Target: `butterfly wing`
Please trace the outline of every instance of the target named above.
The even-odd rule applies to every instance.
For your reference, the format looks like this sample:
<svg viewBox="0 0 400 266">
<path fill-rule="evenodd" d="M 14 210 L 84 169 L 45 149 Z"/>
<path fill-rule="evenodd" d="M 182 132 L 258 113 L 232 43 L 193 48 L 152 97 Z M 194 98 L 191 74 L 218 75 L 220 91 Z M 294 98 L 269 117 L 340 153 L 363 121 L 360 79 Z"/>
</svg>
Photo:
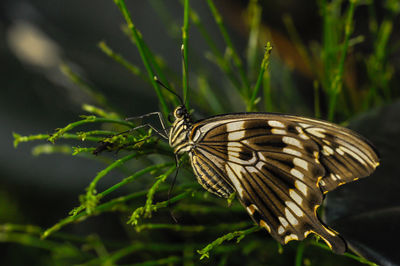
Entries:
<svg viewBox="0 0 400 266">
<path fill-rule="evenodd" d="M 240 200 L 254 220 L 261 226 L 267 229 L 273 237 L 284 244 L 292 240 L 302 240 L 311 232 L 320 235 L 332 248 L 336 252 L 341 253 L 345 252 L 345 243 L 335 232 L 323 225 L 317 216 L 316 211 L 322 202 L 323 196 L 319 186 L 322 180 L 336 168 L 326 166 L 320 161 L 325 156 L 316 130 L 301 124 L 298 117 L 267 114 L 235 114 L 215 117 L 195 123 L 190 134 L 190 138 L 193 143 L 193 148 L 190 153 L 193 168 L 201 184 L 208 190 L 220 196 L 226 196 L 233 188 L 237 193 Z M 332 137 L 339 128 L 335 128 Z M 309 120 L 307 125 L 312 125 Z M 318 124 L 316 128 L 322 127 Z"/>
<path fill-rule="evenodd" d="M 292 120 L 298 123 L 301 127 L 304 133 L 308 135 L 319 147 L 320 153 L 319 159 L 322 165 L 325 167 L 326 173 L 324 177 L 320 182 L 320 186 L 324 193 L 331 191 L 343 184 L 371 175 L 379 164 L 379 156 L 373 145 L 365 138 L 353 131 L 334 124 L 314 119 L 300 118 L 291 116 Z"/>
</svg>

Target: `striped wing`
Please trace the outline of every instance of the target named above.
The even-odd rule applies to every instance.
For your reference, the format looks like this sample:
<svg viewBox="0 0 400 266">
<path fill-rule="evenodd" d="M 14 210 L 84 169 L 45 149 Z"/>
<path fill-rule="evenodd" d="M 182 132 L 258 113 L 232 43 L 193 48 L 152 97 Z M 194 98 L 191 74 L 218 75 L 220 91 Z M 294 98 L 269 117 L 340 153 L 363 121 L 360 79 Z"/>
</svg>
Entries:
<svg viewBox="0 0 400 266">
<path fill-rule="evenodd" d="M 326 174 L 320 182 L 320 186 L 323 192 L 326 193 L 333 190 L 339 186 L 352 181 L 371 175 L 379 164 L 379 158 L 377 152 L 369 141 L 355 132 L 331 123 L 317 120 L 302 118 L 296 118 L 295 116 L 293 120 L 299 123 L 305 133 L 319 146 L 320 154 L 319 160 L 326 170 Z"/>
<path fill-rule="evenodd" d="M 322 202 L 323 196 L 321 189 L 327 192 L 341 183 L 331 178 L 331 174 L 340 175 L 342 182 L 348 182 L 356 177 L 354 173 L 365 175 L 374 170 L 360 171 L 366 164 L 375 167 L 378 159 L 370 146 L 356 134 L 348 130 L 328 123 L 295 117 L 269 114 L 237 114 L 220 116 L 195 123 L 189 137 L 194 144 L 190 154 L 193 168 L 200 183 L 208 190 L 220 196 L 227 197 L 234 189 L 253 219 L 261 226 L 267 229 L 273 237 L 284 244 L 292 240 L 302 240 L 310 233 L 315 233 L 321 236 L 335 252 L 341 253 L 345 252 L 345 243 L 336 233 L 323 225 L 317 216 L 316 211 Z M 356 143 L 363 144 L 358 147 Z M 335 161 L 343 163 L 339 165 Z"/>
</svg>

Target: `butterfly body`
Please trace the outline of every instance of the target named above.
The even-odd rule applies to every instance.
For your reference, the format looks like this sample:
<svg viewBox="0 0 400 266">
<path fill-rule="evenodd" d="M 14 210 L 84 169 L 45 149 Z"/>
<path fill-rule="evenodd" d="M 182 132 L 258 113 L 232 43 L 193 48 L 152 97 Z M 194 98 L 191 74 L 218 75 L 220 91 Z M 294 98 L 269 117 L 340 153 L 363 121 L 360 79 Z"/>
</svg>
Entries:
<svg viewBox="0 0 400 266">
<path fill-rule="evenodd" d="M 369 142 L 355 132 L 328 122 L 295 116 L 267 113 L 242 113 L 221 115 L 198 121 L 192 122 L 184 106 L 178 106 L 174 112 L 175 120 L 169 133 L 169 142 L 176 154 L 188 152 L 194 172 L 199 183 L 210 192 L 226 198 L 234 192 L 255 222 L 266 229 L 273 237 L 283 244 L 293 240 L 301 240 L 311 233 L 317 233 L 336 253 L 344 253 L 346 244 L 338 234 L 324 225 L 319 219 L 316 212 L 323 199 L 323 194 L 334 189 L 340 185 L 371 174 L 378 164 L 378 156 Z"/>
</svg>

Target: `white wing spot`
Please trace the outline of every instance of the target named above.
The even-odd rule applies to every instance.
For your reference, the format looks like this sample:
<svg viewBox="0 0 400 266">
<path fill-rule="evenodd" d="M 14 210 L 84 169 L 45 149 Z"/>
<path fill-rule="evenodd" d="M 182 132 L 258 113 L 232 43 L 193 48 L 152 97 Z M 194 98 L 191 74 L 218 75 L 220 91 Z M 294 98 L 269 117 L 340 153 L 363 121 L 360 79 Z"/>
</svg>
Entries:
<svg viewBox="0 0 400 266">
<path fill-rule="evenodd" d="M 257 154 L 261 161 L 266 161 L 266 159 L 262 152 L 258 152 Z"/>
<path fill-rule="evenodd" d="M 264 164 L 264 163 L 260 161 L 256 164 L 256 168 L 260 170 L 262 170 L 262 168 Z"/>
<path fill-rule="evenodd" d="M 337 147 L 339 148 L 336 148 L 336 152 L 341 155 L 343 156 L 345 154 L 343 150 L 342 151 L 341 147 Z"/>
<path fill-rule="evenodd" d="M 283 142 L 289 145 L 292 145 L 297 147 L 301 149 L 303 148 L 303 147 L 299 140 L 296 139 L 292 137 L 284 136 L 282 139 Z"/>
<path fill-rule="evenodd" d="M 304 233 L 304 237 L 306 237 L 311 233 L 313 233 L 313 231 L 311 230 L 306 231 Z"/>
<path fill-rule="evenodd" d="M 278 229 L 278 234 L 282 235 L 285 231 L 283 227 L 284 226 L 279 226 Z"/>
<path fill-rule="evenodd" d="M 238 121 L 236 122 L 227 123 L 226 125 L 226 128 L 227 132 L 231 132 L 228 135 L 228 140 L 231 141 L 239 140 L 244 137 L 245 134 L 244 127 L 245 122 L 243 121 Z M 236 132 L 233 132 L 234 131 Z"/>
<path fill-rule="evenodd" d="M 285 207 L 285 215 L 287 220 L 293 225 L 297 225 L 298 223 L 298 221 L 292 214 L 287 207 L 286 209 Z"/>
<path fill-rule="evenodd" d="M 286 135 L 287 133 L 287 131 L 286 130 L 273 128 L 272 130 L 271 128 L 271 132 L 272 134 L 281 135 Z"/>
<path fill-rule="evenodd" d="M 306 185 L 302 182 L 297 180 L 296 182 L 295 180 L 295 185 L 298 190 L 304 195 L 307 196 L 307 192 L 308 190 Z"/>
<path fill-rule="evenodd" d="M 239 196 L 243 197 L 243 189 L 238 177 L 241 179 L 242 177 L 241 168 L 242 170 L 241 166 L 238 165 L 233 163 L 227 163 L 225 166 L 226 171 L 235 188 L 239 195 Z M 231 168 L 232 168 L 234 172 L 232 172 Z"/>
<path fill-rule="evenodd" d="M 328 145 L 331 145 L 330 141 L 329 141 L 325 139 L 324 138 L 323 142 Z"/>
<path fill-rule="evenodd" d="M 264 228 L 270 233 L 271 233 L 271 231 L 270 227 L 264 220 L 260 220 L 260 226 Z"/>
<path fill-rule="evenodd" d="M 291 174 L 301 180 L 305 179 L 304 178 L 304 177 L 303 173 L 298 170 L 294 168 L 293 167 L 290 171 Z"/>
<path fill-rule="evenodd" d="M 299 123 L 300 126 L 304 128 L 307 128 L 312 126 L 309 124 L 303 123 Z"/>
<path fill-rule="evenodd" d="M 288 148 L 283 148 L 283 152 L 289 154 L 300 157 L 303 155 L 298 151 Z"/>
<path fill-rule="evenodd" d="M 259 171 L 256 167 L 250 166 L 246 167 L 246 169 L 251 173 L 259 172 Z"/>
<path fill-rule="evenodd" d="M 230 141 L 229 143 L 228 141 L 228 151 L 232 151 L 239 152 L 243 150 L 243 145 L 239 142 L 234 141 Z"/>
<path fill-rule="evenodd" d="M 246 208 L 248 212 L 252 215 L 253 215 L 256 210 L 259 211 L 257 206 L 253 204 L 250 205 Z"/>
<path fill-rule="evenodd" d="M 334 150 L 330 147 L 326 145 L 325 146 L 324 144 L 322 153 L 327 156 L 333 155 L 334 154 Z"/>
<path fill-rule="evenodd" d="M 325 129 L 321 128 L 310 128 L 306 129 L 307 132 L 315 136 L 320 138 L 324 138 L 326 137 L 323 133 L 327 132 L 326 131 Z"/>
<path fill-rule="evenodd" d="M 285 228 L 289 225 L 288 221 L 284 218 L 280 216 L 279 218 L 278 216 L 278 218 L 281 223 Z"/>
<path fill-rule="evenodd" d="M 200 130 L 196 130 L 196 132 L 192 139 L 193 142 L 196 142 L 199 138 L 201 134 Z"/>
<path fill-rule="evenodd" d="M 307 171 L 308 171 L 308 162 L 305 161 L 305 160 L 298 158 L 294 158 L 293 160 L 293 164 L 302 168 Z"/>
<path fill-rule="evenodd" d="M 285 204 L 297 215 L 295 216 L 302 217 L 304 215 L 303 211 L 293 202 L 290 201 L 286 201 Z"/>
<path fill-rule="evenodd" d="M 245 131 L 243 130 L 238 131 L 232 132 L 228 134 L 228 140 L 231 141 L 236 141 L 242 139 L 245 135 Z"/>
<path fill-rule="evenodd" d="M 331 179 L 335 181 L 336 179 L 337 181 L 337 176 L 336 178 L 335 174 L 331 173 L 330 175 Z"/>
<path fill-rule="evenodd" d="M 284 242 L 286 245 L 289 241 L 294 240 L 298 240 L 298 239 L 297 235 L 293 234 L 286 236 L 284 240 Z"/>
<path fill-rule="evenodd" d="M 240 130 L 245 129 L 244 124 L 246 123 L 243 121 L 237 121 L 235 122 L 231 122 L 226 124 L 226 128 L 228 132 Z"/>
<path fill-rule="evenodd" d="M 299 196 L 297 192 L 296 192 L 292 189 L 290 189 L 289 192 L 290 197 L 298 204 L 300 205 L 302 204 L 303 198 Z"/>
<path fill-rule="evenodd" d="M 321 180 L 319 183 L 323 186 L 325 186 L 327 184 L 323 181 L 325 180 Z"/>
<path fill-rule="evenodd" d="M 310 138 L 308 136 L 303 133 L 302 133 L 298 135 L 301 136 L 299 137 L 305 140 L 308 140 Z"/>
<path fill-rule="evenodd" d="M 285 125 L 281 122 L 274 120 L 269 120 L 268 122 L 269 126 L 274 127 L 285 128 Z"/>
<path fill-rule="evenodd" d="M 358 154 L 351 150 L 346 147 L 341 147 L 342 150 L 348 154 L 352 156 L 356 159 L 361 163 L 364 165 L 366 165 L 365 159 L 364 161 Z"/>
</svg>

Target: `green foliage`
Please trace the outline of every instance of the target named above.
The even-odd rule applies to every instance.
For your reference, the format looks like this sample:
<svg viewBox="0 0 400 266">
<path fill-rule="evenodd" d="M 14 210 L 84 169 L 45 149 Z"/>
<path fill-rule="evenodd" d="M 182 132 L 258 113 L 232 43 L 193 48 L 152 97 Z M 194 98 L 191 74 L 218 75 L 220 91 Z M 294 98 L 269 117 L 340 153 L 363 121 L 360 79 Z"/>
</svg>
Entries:
<svg viewBox="0 0 400 266">
<path fill-rule="evenodd" d="M 173 197 L 168 198 L 165 193 L 170 187 L 163 182 L 177 170 L 173 152 L 168 145 L 156 138 L 151 130 L 138 129 L 129 131 L 138 125 L 122 119 L 120 114 L 112 108 L 107 99 L 71 70 L 66 64 L 60 67 L 67 76 L 94 99 L 98 106 L 84 105 L 82 109 L 90 114 L 57 130 L 52 135 L 44 134 L 25 136 L 13 133 L 15 148 L 21 143 L 39 140 L 53 143 L 68 139 L 81 142 L 82 147 L 72 147 L 68 145 L 57 145 L 41 144 L 32 149 L 35 155 L 57 153 L 80 155 L 105 162 L 107 166 L 95 176 L 86 189 L 86 193 L 79 197 L 80 205 L 70 211 L 70 215 L 46 230 L 34 226 L 5 224 L 0 227 L 0 242 L 13 242 L 32 247 L 47 250 L 55 262 L 65 262 L 112 265 L 132 254 L 138 254 L 138 260 L 147 260 L 142 265 L 181 264 L 196 264 L 200 259 L 209 258 L 223 265 L 235 254 L 249 254 L 282 257 L 281 253 L 294 251 L 295 265 L 302 265 L 310 247 L 317 245 L 321 261 L 328 260 L 335 255 L 325 251 L 326 246 L 311 238 L 299 243 L 292 243 L 282 248 L 260 231 L 258 240 L 254 233 L 260 229 L 256 226 L 251 226 L 249 218 L 245 215 L 240 219 L 214 225 L 215 221 L 208 221 L 214 214 L 235 213 L 239 218 L 244 212 L 237 202 L 228 210 L 224 201 L 205 194 L 193 177 L 187 158 L 182 158 L 180 174 L 185 181 L 177 184 Z M 344 11 L 342 1 L 319 0 L 319 5 L 323 23 L 322 42 L 315 50 L 302 43 L 289 16 L 284 18 L 292 42 L 311 71 L 314 84 L 314 105 L 310 109 L 318 117 L 324 114 L 331 120 L 338 116 L 344 120 L 359 112 L 391 100 L 393 93 L 390 84 L 393 74 L 393 68 L 389 62 L 389 37 L 393 30 L 393 21 L 400 11 L 397 1 L 387 1 L 387 15 L 382 22 L 372 21 L 371 32 L 375 38 L 374 49 L 364 62 L 368 73 L 367 88 L 363 88 L 361 104 L 353 99 L 356 90 L 345 83 L 346 61 L 349 52 L 362 38 L 352 35 L 355 24 L 354 13 L 359 4 L 356 0 L 350 0 Z M 188 85 L 190 60 L 190 35 L 189 26 L 195 27 L 200 33 L 208 46 L 206 57 L 220 69 L 222 78 L 226 79 L 229 93 L 240 99 L 247 111 L 282 111 L 275 102 L 272 88 L 270 67 L 275 48 L 268 42 L 263 43 L 261 17 L 262 9 L 256 0 L 250 1 L 247 13 L 248 19 L 249 37 L 246 57 L 242 58 L 235 47 L 220 13 L 212 0 L 207 0 L 208 6 L 223 39 L 225 46 L 222 51 L 211 36 L 199 15 L 189 5 L 189 0 L 183 0 L 182 4 L 184 12 L 182 31 L 183 74 L 182 78 L 183 96 L 185 103 L 200 109 L 215 112 L 239 111 L 234 107 L 226 104 L 217 91 L 210 89 L 207 74 L 198 74 L 197 89 L 190 90 Z M 141 33 L 136 27 L 124 0 L 114 0 L 128 26 L 126 33 L 138 50 L 144 66 L 144 70 L 137 64 L 130 63 L 124 56 L 113 51 L 104 41 L 99 43 L 99 47 L 105 54 L 132 74 L 140 77 L 153 87 L 158 98 L 162 113 L 166 117 L 170 111 L 170 106 L 178 104 L 177 99 L 161 88 L 153 77 L 157 77 L 170 88 L 163 61 L 148 47 Z M 105 242 L 93 235 L 83 237 L 57 232 L 66 226 L 106 212 L 115 212 L 126 218 L 130 214 L 127 224 L 134 227 L 141 234 L 130 235 L 131 241 L 115 245 Z M 169 208 L 182 214 L 208 216 L 205 225 L 160 223 L 147 223 L 143 219 L 150 219 L 155 212 L 163 212 Z M 110 199 L 108 195 L 146 176 L 146 180 L 154 180 L 146 189 Z M 100 193 L 96 185 L 114 170 L 129 174 L 119 182 Z M 152 230 L 174 231 L 185 243 L 168 243 L 161 237 L 153 239 Z M 119 151 L 120 159 L 106 160 L 103 151 Z M 374 264 L 347 252 L 346 256 L 361 263 Z M 205 237 L 201 242 L 191 240 L 194 233 Z M 86 126 L 95 123 L 102 126 L 94 130 L 86 130 Z M 129 165 L 141 166 L 134 172 L 125 168 Z M 166 8 L 159 11 L 166 17 L 170 17 Z M 140 252 L 156 255 L 152 260 Z M 327 108 L 322 110 L 321 101 L 327 101 Z M 223 243 L 234 239 L 238 240 L 236 244 Z M 78 248 L 83 242 L 88 249 Z M 239 242 L 245 237 L 253 240 Z M 232 203 L 233 198 L 229 198 L 228 205 Z M 291 97 L 297 93 L 290 91 Z M 100 154 L 96 158 L 92 152 Z M 186 169 L 189 174 L 182 174 Z"/>
</svg>

